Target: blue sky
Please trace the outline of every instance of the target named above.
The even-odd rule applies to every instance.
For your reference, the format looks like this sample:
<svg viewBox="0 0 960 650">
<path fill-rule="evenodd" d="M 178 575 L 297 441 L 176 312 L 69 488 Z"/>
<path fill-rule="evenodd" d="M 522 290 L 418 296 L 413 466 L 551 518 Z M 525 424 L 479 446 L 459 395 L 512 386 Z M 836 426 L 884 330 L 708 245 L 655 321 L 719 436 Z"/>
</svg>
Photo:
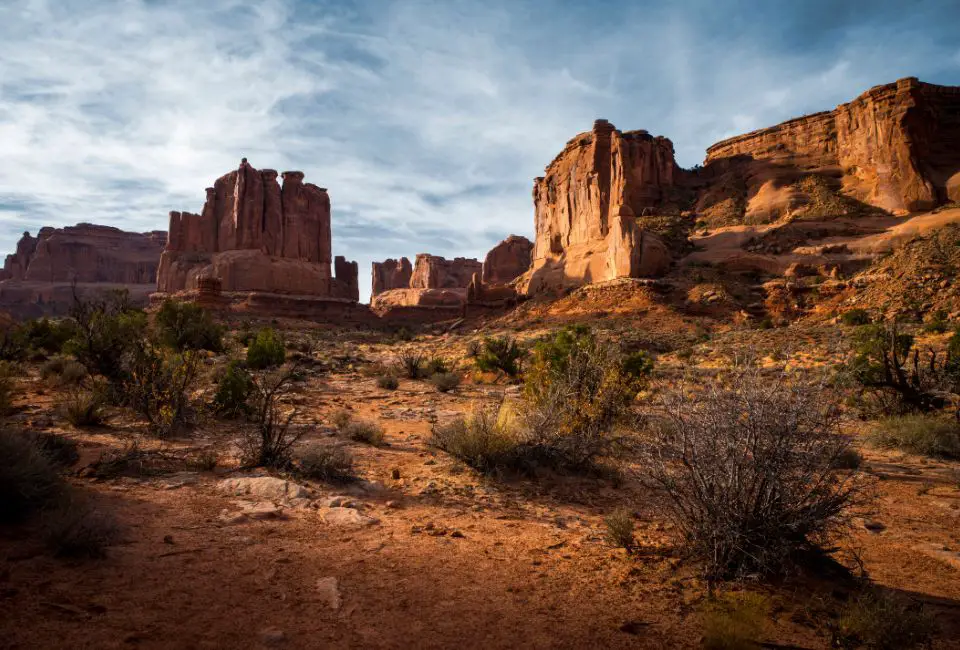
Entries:
<svg viewBox="0 0 960 650">
<path fill-rule="evenodd" d="M 334 252 L 360 261 L 362 295 L 369 293 L 369 261 L 421 252 L 478 257 L 509 233 L 532 235 L 531 183 L 568 140 L 603 116 L 622 129 L 642 129 L 672 138 L 680 165 L 701 163 L 705 148 L 718 139 L 840 104 L 874 85 L 913 75 L 934 83 L 960 85 L 960 2 L 935 2 L 646 2 L 446 1 L 297 2 L 276 0 L 0 0 L 0 251 L 11 251 L 21 231 L 88 221 L 134 230 L 166 229 L 169 209 L 200 211 L 206 187 L 246 156 L 254 166 L 305 171 L 307 181 L 329 188 L 333 207 Z"/>
</svg>

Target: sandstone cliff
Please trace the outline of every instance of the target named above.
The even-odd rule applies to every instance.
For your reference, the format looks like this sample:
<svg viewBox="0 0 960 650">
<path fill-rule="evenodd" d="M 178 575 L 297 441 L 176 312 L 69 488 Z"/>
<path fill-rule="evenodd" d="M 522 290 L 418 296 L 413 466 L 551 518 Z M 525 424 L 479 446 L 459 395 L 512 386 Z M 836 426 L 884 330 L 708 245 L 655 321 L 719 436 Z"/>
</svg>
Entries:
<svg viewBox="0 0 960 650">
<path fill-rule="evenodd" d="M 371 295 L 375 296 L 388 290 L 409 288 L 413 270 L 412 266 L 408 258 L 403 257 L 398 260 L 390 258 L 382 262 L 372 262 L 372 286 Z"/>
<path fill-rule="evenodd" d="M 335 278 L 331 273 L 331 243 L 330 201 L 326 190 L 303 181 L 304 175 L 298 171 L 284 172 L 280 186 L 275 170 L 256 170 L 244 159 L 238 169 L 221 176 L 208 191 L 202 213 L 170 212 L 170 236 L 161 258 L 158 276 L 158 291 L 165 293 L 197 289 L 200 277 L 217 277 L 224 292 L 260 292 L 358 300 L 357 264 L 337 257 Z"/>
<path fill-rule="evenodd" d="M 423 253 L 417 254 L 410 282 L 410 288 L 419 289 L 462 289 L 468 286 L 474 274 L 482 271 L 482 265 L 478 260 L 457 257 L 450 261 L 440 256 Z"/>
<path fill-rule="evenodd" d="M 719 142 L 710 147 L 699 179 L 701 195 L 696 210 L 714 225 L 769 222 L 785 217 L 854 214 L 874 208 L 900 214 L 929 209 L 960 197 L 960 88 L 940 86 L 908 78 L 870 89 L 857 98 L 830 111 L 814 114 Z"/>
<path fill-rule="evenodd" d="M 20 317 L 63 314 L 70 308 L 73 296 L 71 285 L 76 282 L 83 291 L 93 291 L 97 286 L 128 289 L 135 301 L 144 304 L 157 279 L 157 267 L 166 237 L 165 232 L 135 233 L 122 231 L 116 228 L 83 223 L 65 228 L 42 227 L 36 238 L 25 232 L 14 254 L 8 255 L 0 275 L 0 308 Z"/>
<path fill-rule="evenodd" d="M 487 285 L 508 284 L 527 271 L 530 266 L 533 249 L 533 243 L 525 237 L 515 235 L 511 235 L 490 250 L 485 257 L 482 268 L 482 282 Z"/>
<path fill-rule="evenodd" d="M 533 194 L 535 209 L 535 241 L 532 266 L 523 287 L 529 293 L 624 277 L 639 277 L 662 274 L 669 266 L 672 256 L 661 238 L 638 224 L 637 217 L 663 209 L 670 203 L 679 172 L 670 140 L 649 135 L 646 131 L 619 132 L 607 120 L 597 120 L 592 131 L 576 136 L 546 169 L 545 177 L 536 178 Z"/>
</svg>

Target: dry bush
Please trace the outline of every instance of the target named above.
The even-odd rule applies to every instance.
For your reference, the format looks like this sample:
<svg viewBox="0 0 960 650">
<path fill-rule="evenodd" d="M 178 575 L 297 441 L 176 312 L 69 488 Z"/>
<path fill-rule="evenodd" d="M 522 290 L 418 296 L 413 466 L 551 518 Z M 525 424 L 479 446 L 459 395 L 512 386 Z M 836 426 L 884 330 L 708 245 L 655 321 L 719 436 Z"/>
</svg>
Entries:
<svg viewBox="0 0 960 650">
<path fill-rule="evenodd" d="M 73 426 L 80 428 L 96 426 L 103 424 L 105 420 L 103 392 L 95 387 L 91 389 L 86 389 L 79 387 L 73 387 L 66 392 L 57 403 L 57 412 Z"/>
<path fill-rule="evenodd" d="M 520 462 L 520 444 L 518 438 L 511 430 L 504 418 L 500 417 L 500 406 L 486 407 L 478 405 L 468 418 L 459 418 L 447 424 L 434 426 L 428 443 L 443 450 L 477 470 L 488 473 L 517 468 Z"/>
<path fill-rule="evenodd" d="M 213 471 L 219 463 L 219 454 L 213 449 L 208 449 L 198 451 L 187 459 L 187 466 L 192 469 L 198 471 Z"/>
<path fill-rule="evenodd" d="M 353 414 L 349 411 L 345 409 L 339 409 L 331 416 L 331 420 L 338 431 L 343 432 L 345 429 L 353 419 Z"/>
<path fill-rule="evenodd" d="M 399 381 L 396 376 L 389 374 L 388 374 L 377 377 L 376 383 L 379 388 L 387 390 L 396 390 L 399 386 Z"/>
<path fill-rule="evenodd" d="M 158 437 L 165 438 L 179 434 L 191 424 L 193 410 L 190 400 L 198 379 L 201 366 L 201 355 L 197 352 L 173 353 L 144 345 L 133 355 L 129 365 L 129 374 L 123 384 L 123 401 L 147 419 Z"/>
<path fill-rule="evenodd" d="M 43 451 L 34 438 L 9 429 L 0 429 L 0 523 L 18 521 L 40 510 L 65 493 L 66 486 L 55 465 Z"/>
<path fill-rule="evenodd" d="M 414 380 L 420 379 L 426 376 L 426 359 L 424 354 L 414 349 L 405 349 L 396 355 L 395 365 L 399 374 L 404 377 Z"/>
<path fill-rule="evenodd" d="M 383 444 L 384 440 L 384 430 L 379 424 L 364 420 L 352 420 L 344 426 L 341 430 L 348 438 L 357 442 L 361 442 L 375 446 L 379 446 Z"/>
<path fill-rule="evenodd" d="M 904 650 L 921 647 L 930 647 L 938 628 L 934 617 L 925 611 L 922 603 L 875 589 L 869 589 L 853 600 L 843 611 L 833 633 L 832 647 L 851 649 L 866 647 L 878 650 Z"/>
<path fill-rule="evenodd" d="M 688 552 L 704 562 L 706 575 L 711 578 L 741 577 L 752 573 L 779 574 L 806 552 L 817 551 L 847 523 L 849 511 L 862 497 L 855 472 L 834 470 L 850 443 L 838 430 L 839 412 L 822 385 L 785 376 L 766 378 L 753 368 L 740 368 L 718 377 L 696 392 L 685 385 L 664 392 L 661 411 L 649 421 L 648 477 L 667 494 L 667 512 L 679 528 Z"/>
<path fill-rule="evenodd" d="M 346 450 L 338 446 L 314 445 L 302 451 L 296 460 L 296 467 L 300 474 L 307 478 L 328 482 L 348 482 L 354 479 L 353 459 Z"/>
<path fill-rule="evenodd" d="M 12 366 L 7 362 L 0 361 L 0 416 L 8 414 L 13 408 L 13 401 L 15 393 L 14 376 L 14 371 Z"/>
<path fill-rule="evenodd" d="M 426 368 L 425 372 L 427 376 L 432 376 L 438 374 L 450 373 L 450 367 L 446 360 L 441 357 L 433 357 L 426 362 Z"/>
<path fill-rule="evenodd" d="M 885 418 L 877 422 L 867 436 L 868 442 L 874 447 L 886 449 L 894 448 L 913 454 L 946 458 L 960 458 L 960 424 L 955 419 L 932 415 L 914 414 Z"/>
<path fill-rule="evenodd" d="M 254 404 L 253 414 L 254 428 L 246 432 L 241 442 L 243 461 L 246 465 L 274 467 L 285 467 L 290 464 L 292 450 L 304 433 L 303 429 L 292 429 L 290 425 L 299 412 L 295 407 L 283 412 L 282 399 L 290 392 L 291 386 L 298 374 L 298 366 L 295 362 L 275 371 L 252 375 L 254 390 L 252 399 Z"/>
<path fill-rule="evenodd" d="M 615 511 L 605 518 L 606 534 L 606 542 L 612 546 L 619 548 L 624 548 L 628 553 L 632 552 L 635 546 L 635 540 L 634 533 L 635 523 L 633 513 L 624 507 Z"/>
<path fill-rule="evenodd" d="M 76 442 L 64 436 L 42 431 L 35 436 L 35 443 L 44 455 L 54 463 L 62 467 L 69 467 L 75 464 L 79 458 L 78 446 Z"/>
<path fill-rule="evenodd" d="M 65 498 L 58 506 L 44 517 L 44 539 L 48 547 L 57 557 L 84 558 L 103 558 L 106 554 L 106 548 L 118 540 L 120 529 L 114 517 L 103 510 L 92 507 L 88 502 L 74 498 Z"/>
<path fill-rule="evenodd" d="M 434 374 L 430 377 L 429 381 L 439 392 L 444 393 L 448 392 L 459 386 L 461 379 L 458 373 L 448 372 Z"/>
</svg>

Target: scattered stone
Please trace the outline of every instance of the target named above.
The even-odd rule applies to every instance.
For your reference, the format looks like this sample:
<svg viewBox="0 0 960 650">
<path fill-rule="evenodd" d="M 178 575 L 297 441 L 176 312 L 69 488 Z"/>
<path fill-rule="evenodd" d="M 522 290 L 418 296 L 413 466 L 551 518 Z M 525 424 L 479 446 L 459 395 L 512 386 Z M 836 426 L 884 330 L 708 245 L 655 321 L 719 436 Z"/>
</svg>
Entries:
<svg viewBox="0 0 960 650">
<path fill-rule="evenodd" d="M 267 628 L 262 630 L 260 634 L 262 642 L 267 645 L 272 646 L 280 645 L 286 641 L 286 636 L 283 630 L 276 628 Z"/>
<path fill-rule="evenodd" d="M 329 525 L 341 527 L 363 527 L 372 525 L 377 523 L 376 519 L 362 514 L 357 510 L 353 508 L 339 507 L 333 507 L 322 512 L 322 518 L 325 523 Z"/>
<path fill-rule="evenodd" d="M 342 601 L 336 577 L 324 577 L 317 580 L 317 588 L 318 594 L 322 602 L 323 602 L 333 610 L 336 611 L 340 609 Z"/>
<path fill-rule="evenodd" d="M 306 488 L 295 483 L 274 477 L 265 476 L 263 477 L 250 477 L 226 479 L 219 482 L 217 488 L 223 493 L 234 496 L 254 496 L 277 501 L 287 501 L 295 499 L 306 498 L 310 496 L 309 492 Z"/>
<path fill-rule="evenodd" d="M 352 508 L 356 507 L 355 503 L 351 497 L 342 495 L 338 495 L 318 500 L 315 503 L 319 506 L 329 508 L 338 508 L 336 507 Z"/>
</svg>

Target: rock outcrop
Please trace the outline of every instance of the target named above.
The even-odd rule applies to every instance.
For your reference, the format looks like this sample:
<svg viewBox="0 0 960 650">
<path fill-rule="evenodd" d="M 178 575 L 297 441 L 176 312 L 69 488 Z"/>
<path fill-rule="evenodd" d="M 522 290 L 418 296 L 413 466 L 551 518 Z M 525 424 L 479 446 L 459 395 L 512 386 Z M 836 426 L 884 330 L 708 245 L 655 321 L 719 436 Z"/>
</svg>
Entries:
<svg viewBox="0 0 960 650">
<path fill-rule="evenodd" d="M 592 131 L 576 136 L 546 169 L 546 175 L 535 180 L 533 195 L 535 207 L 535 241 L 532 266 L 524 284 L 527 293 L 558 289 L 622 277 L 660 276 L 671 265 L 671 254 L 660 237 L 642 227 L 636 219 L 645 214 L 654 214 L 671 204 L 679 170 L 674 159 L 673 145 L 667 138 L 650 136 L 646 131 L 621 132 L 605 120 L 597 120 Z"/>
<path fill-rule="evenodd" d="M 408 258 L 404 257 L 397 260 L 391 258 L 381 262 L 372 262 L 372 288 L 371 295 L 375 296 L 388 290 L 409 288 L 413 272 L 413 268 Z"/>
<path fill-rule="evenodd" d="M 741 222 L 756 223 L 811 213 L 818 218 L 828 212 L 848 214 L 871 207 L 899 214 L 930 209 L 960 197 L 960 88 L 923 83 L 912 77 L 889 84 L 874 87 L 850 102 L 828 111 L 790 120 L 778 125 L 727 139 L 708 148 L 702 179 L 706 185 L 697 207 L 718 225 Z"/>
<path fill-rule="evenodd" d="M 452 260 L 448 260 L 442 257 L 424 253 L 417 254 L 410 282 L 410 288 L 421 289 L 465 289 L 469 284 L 474 273 L 481 272 L 483 266 L 478 260 L 459 257 Z"/>
<path fill-rule="evenodd" d="M 142 233 L 127 232 L 111 227 L 82 223 L 75 226 L 61 228 L 43 227 L 36 238 L 25 232 L 14 254 L 8 255 L 0 274 L 0 308 L 18 317 L 35 317 L 43 315 L 60 315 L 67 312 L 73 300 L 73 286 L 75 282 L 80 293 L 90 293 L 100 289 L 127 289 L 135 303 L 145 304 L 157 280 L 157 267 L 167 234 L 161 231 Z"/>
<path fill-rule="evenodd" d="M 508 284 L 527 271 L 530 266 L 533 249 L 533 243 L 525 237 L 515 235 L 511 235 L 490 250 L 485 257 L 482 268 L 482 282 L 487 285 Z"/>
<path fill-rule="evenodd" d="M 303 181 L 304 175 L 298 171 L 283 172 L 281 185 L 274 170 L 256 170 L 244 159 L 238 169 L 220 177 L 208 191 L 202 213 L 170 212 L 170 237 L 161 258 L 157 286 L 159 292 L 166 293 L 197 289 L 200 278 L 207 276 L 219 278 L 223 292 L 255 292 L 323 298 L 359 300 L 357 265 L 340 257 L 335 262 L 336 277 L 331 274 L 331 236 L 330 201 L 326 189 Z"/>
</svg>

